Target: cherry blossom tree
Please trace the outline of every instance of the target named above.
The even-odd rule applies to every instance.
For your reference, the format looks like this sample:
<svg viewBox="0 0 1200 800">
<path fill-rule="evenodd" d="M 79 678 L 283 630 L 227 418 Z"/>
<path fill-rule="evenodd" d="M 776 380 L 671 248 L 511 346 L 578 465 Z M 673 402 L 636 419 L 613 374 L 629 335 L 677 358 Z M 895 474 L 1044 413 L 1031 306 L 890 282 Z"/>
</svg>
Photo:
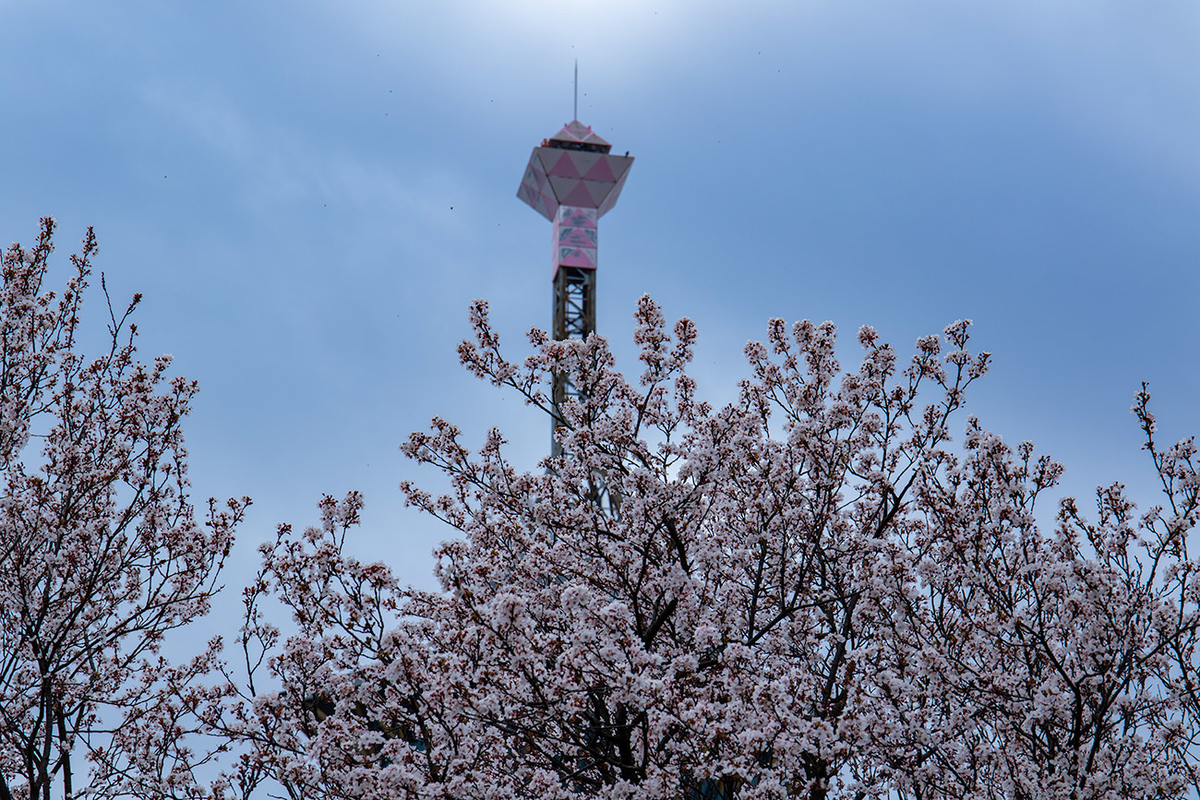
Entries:
<svg viewBox="0 0 1200 800">
<path fill-rule="evenodd" d="M 1139 514 L 1120 483 L 1097 489 L 1094 517 L 1087 518 L 1071 497 L 1061 500 L 1053 532 L 1040 532 L 1034 514 L 1034 500 L 1055 482 L 1062 468 L 1047 458 L 1032 459 L 1032 445 L 1023 442 L 1015 452 L 971 419 L 961 458 L 945 454 L 920 482 L 918 507 L 926 518 L 903 549 L 907 585 L 897 585 L 898 608 L 882 641 L 894 650 L 879 686 L 900 720 L 892 775 L 907 797 L 1115 798 L 1183 796 L 1197 784 L 1194 646 L 1200 622 L 1195 563 L 1188 555 L 1187 539 L 1197 520 L 1197 480 L 1191 439 L 1160 451 L 1144 386 L 1133 406 L 1167 502 Z"/>
<path fill-rule="evenodd" d="M 80 310 L 97 244 L 90 228 L 60 293 L 46 288 L 55 222 L 46 217 L 33 247 L 11 246 L 3 255 L 3 292 L 0 299 L 0 459 L 4 479 L 0 511 L 0 800 L 127 796 L 145 798 L 205 796 L 193 771 L 207 755 L 193 750 L 186 734 L 197 727 L 191 686 L 210 668 L 217 643 L 186 664 L 170 664 L 160 652 L 166 635 L 206 612 L 245 500 L 218 509 L 211 501 L 204 524 L 199 524 L 190 501 L 181 424 L 197 387 L 192 381 L 167 377 L 169 356 L 144 364 L 137 360 L 131 315 L 140 298 L 136 295 L 122 314 L 110 313 L 107 348 L 93 360 L 80 354 Z"/>
<path fill-rule="evenodd" d="M 1069 497 L 1044 531 L 1035 502 L 1055 485 L 1062 468 L 1023 443 L 1015 451 L 973 419 L 957 421 L 970 385 L 987 371 L 989 355 L 970 353 L 968 323 L 920 340 L 906 363 L 868 327 L 857 334 L 864 355 L 855 370 L 841 371 L 832 324 L 769 322 L 766 341 L 745 348 L 751 372 L 733 402 L 716 409 L 700 399 L 687 369 L 698 334 L 686 319 L 669 329 L 657 305 L 644 297 L 635 314 L 642 373 L 635 383 L 621 376 L 602 337 L 559 342 L 531 331 L 533 354 L 519 364 L 504 358 L 482 302 L 471 308 L 475 337 L 458 351 L 466 369 L 552 415 L 563 451 L 529 473 L 508 462 L 497 430 L 472 454 L 455 426 L 441 418 L 403 445 L 407 455 L 448 475 L 451 491 L 441 497 L 403 483 L 407 500 L 459 533 L 436 551 L 439 593 L 406 588 L 385 567 L 349 557 L 345 539 L 358 520 L 362 498 L 323 499 L 320 524 L 299 535 L 283 525 L 246 597 L 247 619 L 239 641 L 248 678 L 229 679 L 240 699 L 214 722 L 245 750 L 226 780 L 231 793 L 246 796 L 270 779 L 291 797 L 532 798 L 1149 798 L 1180 797 L 1196 786 L 1198 573 L 1186 547 L 1198 513 L 1193 443 L 1159 448 L 1144 389 L 1135 407 L 1166 501 L 1138 515 L 1119 484 L 1102 490 L 1090 520 Z M 550 399 L 553 380 L 564 375 L 581 391 L 557 410 Z M 291 612 L 293 631 L 272 625 L 272 602 Z"/>
</svg>

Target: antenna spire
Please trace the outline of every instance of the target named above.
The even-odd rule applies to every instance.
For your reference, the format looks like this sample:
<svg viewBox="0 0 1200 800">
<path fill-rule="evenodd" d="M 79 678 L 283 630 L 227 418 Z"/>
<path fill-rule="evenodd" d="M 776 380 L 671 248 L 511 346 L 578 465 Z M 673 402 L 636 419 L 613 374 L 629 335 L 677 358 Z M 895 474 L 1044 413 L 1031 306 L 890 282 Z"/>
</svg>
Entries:
<svg viewBox="0 0 1200 800">
<path fill-rule="evenodd" d="M 574 65 L 574 98 L 573 119 L 578 121 L 578 60 L 576 57 Z"/>
</svg>

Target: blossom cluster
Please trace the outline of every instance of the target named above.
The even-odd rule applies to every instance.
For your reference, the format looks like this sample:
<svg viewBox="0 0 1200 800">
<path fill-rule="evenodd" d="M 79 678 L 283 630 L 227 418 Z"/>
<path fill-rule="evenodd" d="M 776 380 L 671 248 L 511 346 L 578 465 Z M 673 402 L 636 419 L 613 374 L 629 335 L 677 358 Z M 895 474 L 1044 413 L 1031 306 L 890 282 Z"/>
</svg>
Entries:
<svg viewBox="0 0 1200 800">
<path fill-rule="evenodd" d="M 211 791 L 193 772 L 208 754 L 195 751 L 189 734 L 208 728 L 193 711 L 216 696 L 198 688 L 214 665 L 217 641 L 185 664 L 172 664 L 160 654 L 166 636 L 206 613 L 247 499 L 222 508 L 211 502 L 206 524 L 199 524 L 190 501 L 181 423 L 197 388 L 192 381 L 166 377 L 170 359 L 163 356 L 146 365 L 137 359 L 131 314 L 141 297 L 136 296 L 122 314 L 109 309 L 108 347 L 94 360 L 80 355 L 80 309 L 97 243 L 89 228 L 64 289 L 57 293 L 46 287 L 55 223 L 45 218 L 37 242 L 27 249 L 15 244 L 3 254 L 3 288 L 0 297 L 0 579 L 0 797 L 204 797 Z"/>
<path fill-rule="evenodd" d="M 349 558 L 344 538 L 357 521 L 361 497 L 322 501 L 322 525 L 299 535 L 283 527 L 246 599 L 245 656 L 260 689 L 242 687 L 234 737 L 248 749 L 227 785 L 243 794 L 270 779 L 296 797 L 415 798 L 1168 798 L 1195 789 L 1200 683 L 1195 653 L 1200 613 L 1198 570 L 1187 549 L 1199 506 L 1194 444 L 1160 447 L 1144 388 L 1134 407 L 1164 498 L 1140 514 L 1119 483 L 1099 491 L 1094 513 L 1065 498 L 1050 529 L 1039 526 L 1036 502 L 1055 486 L 1062 468 L 1025 442 L 1014 448 L 961 412 L 969 386 L 986 373 L 990 356 L 969 350 L 969 322 L 921 339 L 906 363 L 868 327 L 859 331 L 860 363 L 842 371 L 833 324 L 769 322 L 765 341 L 745 348 L 750 370 L 734 402 L 717 408 L 699 399 L 689 369 L 698 333 L 687 319 L 669 327 L 657 305 L 643 297 L 634 320 L 642 373 L 634 383 L 620 373 L 603 337 L 553 342 L 540 330 L 529 334 L 534 353 L 519 364 L 505 358 L 482 301 L 471 308 L 475 336 L 458 350 L 466 369 L 553 415 L 561 451 L 530 473 L 511 466 L 498 430 L 473 452 L 452 423 L 439 418 L 403 446 L 405 454 L 448 475 L 451 490 L 440 497 L 403 483 L 408 501 L 458 531 L 436 554 L 440 592 L 401 587 L 387 569 Z M 259 610 L 272 597 L 292 610 L 296 632 L 282 635 Z M 567 376 L 580 395 L 555 408 L 549 399 L 555 376 Z"/>
</svg>

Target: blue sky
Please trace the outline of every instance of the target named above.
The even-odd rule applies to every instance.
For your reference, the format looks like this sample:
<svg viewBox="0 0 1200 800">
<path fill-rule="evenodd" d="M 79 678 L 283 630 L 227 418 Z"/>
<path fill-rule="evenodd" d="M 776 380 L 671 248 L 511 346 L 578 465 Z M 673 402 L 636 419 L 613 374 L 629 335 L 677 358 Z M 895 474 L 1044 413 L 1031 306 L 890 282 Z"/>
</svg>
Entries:
<svg viewBox="0 0 1200 800">
<path fill-rule="evenodd" d="M 177 369 L 203 386 L 187 430 L 196 498 L 247 494 L 255 498 L 232 581 L 254 561 L 251 545 L 270 537 L 277 521 L 309 522 L 319 493 L 363 489 L 369 506 L 359 552 L 388 559 L 405 580 L 430 586 L 430 548 L 448 532 L 403 506 L 395 484 L 409 477 L 436 488 L 438 477 L 403 460 L 397 445 L 437 413 L 461 424 L 475 443 L 493 423 L 507 432 L 517 462 L 532 466 L 548 444 L 544 419 L 459 370 L 454 354 L 471 298 L 486 297 L 513 354 L 523 353 L 523 332 L 550 319 L 549 224 L 514 197 L 530 148 L 571 118 L 573 60 L 580 60 L 579 118 L 637 160 L 617 208 L 600 223 L 599 328 L 626 359 L 634 300 L 648 291 L 671 317 L 690 315 L 702 331 L 695 371 L 707 396 L 724 400 L 745 371 L 740 350 L 772 316 L 836 321 L 852 363 L 852 331 L 869 322 L 906 354 L 913 340 L 963 316 L 975 320 L 976 346 L 994 352 L 994 370 L 971 397 L 969 410 L 1012 442 L 1028 438 L 1066 463 L 1069 492 L 1117 479 L 1141 486 L 1148 476 L 1129 406 L 1141 380 L 1149 381 L 1167 439 L 1197 431 L 1200 203 L 1200 5 L 1193 2 L 766 2 L 401 2 L 109 3 L 0 1 L 0 239 L 30 241 L 42 214 L 57 216 L 62 259 L 90 224 L 102 243 L 98 263 L 116 297 L 143 292 L 141 352 L 174 354 Z M 90 323 L 102 330 L 102 308 L 93 295 Z"/>
</svg>

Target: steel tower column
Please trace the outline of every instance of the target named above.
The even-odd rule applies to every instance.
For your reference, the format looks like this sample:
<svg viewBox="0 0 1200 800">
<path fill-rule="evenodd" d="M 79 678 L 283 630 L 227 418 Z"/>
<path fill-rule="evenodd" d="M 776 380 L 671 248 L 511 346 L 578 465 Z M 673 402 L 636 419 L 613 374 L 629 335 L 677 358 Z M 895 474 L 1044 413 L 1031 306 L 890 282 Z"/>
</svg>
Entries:
<svg viewBox="0 0 1200 800">
<path fill-rule="evenodd" d="M 552 337 L 560 341 L 573 338 L 584 340 L 596 329 L 596 269 L 560 266 L 555 275 L 553 285 L 553 304 Z M 553 384 L 553 409 L 557 418 L 564 401 L 568 399 L 581 400 L 581 393 L 565 374 L 555 374 Z M 552 418 L 551 455 L 561 455 L 562 449 L 554 430 L 557 420 Z"/>
</svg>

